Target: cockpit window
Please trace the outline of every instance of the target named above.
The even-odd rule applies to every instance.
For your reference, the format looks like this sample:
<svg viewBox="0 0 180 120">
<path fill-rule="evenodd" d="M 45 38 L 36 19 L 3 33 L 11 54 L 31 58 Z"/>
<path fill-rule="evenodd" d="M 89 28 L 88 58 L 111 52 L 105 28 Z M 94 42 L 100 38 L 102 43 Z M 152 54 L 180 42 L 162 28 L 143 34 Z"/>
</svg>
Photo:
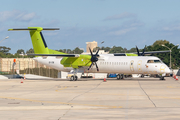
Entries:
<svg viewBox="0 0 180 120">
<path fill-rule="evenodd" d="M 161 61 L 159 60 L 148 60 L 147 63 L 161 63 Z"/>
<path fill-rule="evenodd" d="M 154 60 L 155 63 L 161 63 L 161 61 L 159 60 Z"/>
<path fill-rule="evenodd" d="M 154 60 L 148 60 L 147 63 L 154 63 Z"/>
</svg>

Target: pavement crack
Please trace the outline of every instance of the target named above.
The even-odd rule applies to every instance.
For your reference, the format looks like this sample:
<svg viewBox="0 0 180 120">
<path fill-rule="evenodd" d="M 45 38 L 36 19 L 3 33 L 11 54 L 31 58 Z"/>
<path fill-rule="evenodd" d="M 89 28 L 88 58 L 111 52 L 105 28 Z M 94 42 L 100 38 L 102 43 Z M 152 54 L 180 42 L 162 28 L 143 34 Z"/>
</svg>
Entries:
<svg viewBox="0 0 180 120">
<path fill-rule="evenodd" d="M 59 120 L 67 114 L 73 107 L 72 105 L 62 116 L 57 120 Z"/>
<path fill-rule="evenodd" d="M 78 97 L 79 97 L 95 89 L 104 81 L 102 81 L 99 83 L 93 88 L 83 93 L 76 96 L 66 103 L 69 103 Z"/>
<path fill-rule="evenodd" d="M 138 79 L 138 82 L 140 87 L 146 95 L 150 101 L 151 101 L 154 106 L 155 108 L 156 106 L 154 102 L 153 102 L 149 96 L 142 87 L 139 81 Z"/>
</svg>

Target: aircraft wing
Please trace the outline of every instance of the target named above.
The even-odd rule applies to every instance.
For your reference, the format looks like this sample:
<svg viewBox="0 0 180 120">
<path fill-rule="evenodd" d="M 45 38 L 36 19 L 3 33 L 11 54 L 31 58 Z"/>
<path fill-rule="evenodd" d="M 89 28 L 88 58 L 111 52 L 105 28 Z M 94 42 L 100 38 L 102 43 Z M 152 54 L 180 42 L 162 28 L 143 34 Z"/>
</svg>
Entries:
<svg viewBox="0 0 180 120">
<path fill-rule="evenodd" d="M 63 57 L 79 57 L 81 55 L 77 54 L 27 54 L 29 57 L 29 55 L 38 56 L 50 56 Z"/>
<path fill-rule="evenodd" d="M 154 51 L 144 52 L 144 54 L 153 54 L 158 53 L 162 53 L 171 52 L 168 50 L 166 51 Z M 134 53 L 137 54 L 137 52 Z M 143 52 L 138 52 L 141 53 Z"/>
</svg>

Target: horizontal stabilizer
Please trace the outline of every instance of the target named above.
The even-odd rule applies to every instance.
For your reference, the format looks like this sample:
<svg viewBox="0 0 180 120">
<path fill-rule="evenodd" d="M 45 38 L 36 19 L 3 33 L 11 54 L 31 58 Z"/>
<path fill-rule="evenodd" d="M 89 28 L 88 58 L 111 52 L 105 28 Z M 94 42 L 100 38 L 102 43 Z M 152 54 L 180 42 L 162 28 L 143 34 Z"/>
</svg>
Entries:
<svg viewBox="0 0 180 120">
<path fill-rule="evenodd" d="M 50 56 L 63 57 L 79 57 L 79 54 L 27 54 L 27 55 L 40 56 Z"/>
<path fill-rule="evenodd" d="M 41 30 L 39 31 L 44 30 L 59 30 L 59 28 L 49 28 L 35 27 L 29 27 L 27 28 L 18 28 L 8 29 L 8 31 L 23 31 L 36 30 Z"/>
</svg>

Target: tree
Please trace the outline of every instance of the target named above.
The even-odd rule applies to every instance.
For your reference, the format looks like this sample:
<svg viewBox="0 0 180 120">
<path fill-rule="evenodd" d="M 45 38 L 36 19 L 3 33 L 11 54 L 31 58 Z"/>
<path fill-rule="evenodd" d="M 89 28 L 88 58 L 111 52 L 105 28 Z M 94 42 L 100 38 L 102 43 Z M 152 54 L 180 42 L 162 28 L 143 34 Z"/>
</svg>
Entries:
<svg viewBox="0 0 180 120">
<path fill-rule="evenodd" d="M 159 40 L 157 41 L 151 46 L 147 46 L 147 50 L 145 51 L 160 51 L 169 50 L 167 47 L 169 47 L 171 49 L 173 47 L 174 47 L 172 50 L 171 55 L 171 64 L 172 66 L 170 67 L 174 68 L 178 68 L 180 65 L 180 55 L 179 53 L 180 49 L 178 49 L 177 45 L 175 48 L 174 46 L 175 46 L 174 44 L 170 43 L 168 42 L 170 41 L 163 40 Z M 150 56 L 155 56 L 159 58 L 166 64 L 169 66 L 170 64 L 170 52 L 166 53 L 153 54 Z M 164 44 L 166 47 L 163 46 L 161 45 Z"/>
<path fill-rule="evenodd" d="M 127 53 L 137 52 L 137 49 L 136 48 L 132 48 L 126 52 L 129 52 Z"/>
<path fill-rule="evenodd" d="M 73 51 L 74 54 L 79 54 L 83 53 L 83 50 L 80 50 L 77 46 Z"/>
<path fill-rule="evenodd" d="M 127 52 L 127 48 L 122 49 L 126 52 L 125 53 Z"/>
<path fill-rule="evenodd" d="M 71 49 L 67 49 L 67 53 L 69 54 L 72 53 Z"/>
<path fill-rule="evenodd" d="M 26 51 L 26 54 L 30 54 L 34 53 L 34 49 L 30 48 L 30 49 Z"/>
<path fill-rule="evenodd" d="M 112 49 L 108 52 L 111 53 L 124 53 L 125 52 L 123 48 L 119 46 L 120 47 L 113 46 L 113 48 L 110 48 Z"/>
<path fill-rule="evenodd" d="M 169 41 L 165 40 L 156 40 L 158 41 L 154 42 L 152 46 L 160 45 L 160 46 L 164 44 L 165 46 L 165 44 L 169 44 Z"/>
<path fill-rule="evenodd" d="M 18 54 L 22 54 L 23 53 L 24 54 L 25 53 L 23 49 L 18 49 L 16 53 Z"/>
<path fill-rule="evenodd" d="M 96 52 L 99 48 L 101 51 L 101 48 L 99 47 L 97 47 L 93 49 L 93 52 Z"/>
<path fill-rule="evenodd" d="M 0 46 L 0 53 L 1 51 L 4 55 L 5 54 L 9 53 L 9 50 L 11 50 L 11 48 L 3 46 Z"/>
<path fill-rule="evenodd" d="M 111 51 L 110 50 L 111 48 L 110 47 L 106 47 L 104 48 L 105 52 Z"/>
</svg>

